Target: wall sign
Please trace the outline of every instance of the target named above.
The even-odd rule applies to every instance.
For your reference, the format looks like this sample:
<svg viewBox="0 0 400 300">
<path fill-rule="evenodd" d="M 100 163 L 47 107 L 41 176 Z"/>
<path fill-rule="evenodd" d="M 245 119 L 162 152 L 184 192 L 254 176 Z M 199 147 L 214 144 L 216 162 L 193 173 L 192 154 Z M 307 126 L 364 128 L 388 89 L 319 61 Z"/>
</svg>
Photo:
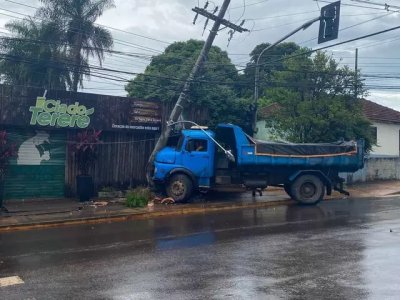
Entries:
<svg viewBox="0 0 400 300">
<path fill-rule="evenodd" d="M 75 129 L 94 128 L 98 130 L 113 131 L 136 131 L 161 132 L 162 114 L 162 105 L 160 101 L 138 99 L 134 98 L 64 91 L 48 90 L 46 95 L 44 89 L 30 88 L 21 88 L 14 86 L 0 85 L 0 125 L 8 125 L 22 127 L 31 127 L 36 130 L 53 129 Z"/>
<path fill-rule="evenodd" d="M 86 106 L 82 105 L 78 102 L 70 105 L 63 103 L 59 100 L 48 100 L 44 97 L 37 97 L 36 102 L 36 106 L 32 106 L 28 109 L 32 114 L 30 122 L 30 125 L 49 126 L 67 127 L 74 128 L 79 128 L 83 129 L 88 127 L 90 123 L 90 117 L 94 112 L 94 108 L 87 109 Z"/>
</svg>

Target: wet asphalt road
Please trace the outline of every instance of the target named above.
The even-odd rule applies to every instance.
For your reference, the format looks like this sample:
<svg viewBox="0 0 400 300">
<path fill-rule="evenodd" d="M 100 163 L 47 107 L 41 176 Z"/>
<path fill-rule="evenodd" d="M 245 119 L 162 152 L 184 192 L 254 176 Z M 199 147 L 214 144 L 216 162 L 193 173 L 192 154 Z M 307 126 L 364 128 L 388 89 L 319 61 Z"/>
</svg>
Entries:
<svg viewBox="0 0 400 300">
<path fill-rule="evenodd" d="M 318 207 L 302 207 L 294 206 L 252 210 L 241 210 L 203 215 L 197 215 L 90 226 L 81 226 L 0 234 L 0 277 L 19 275 L 25 284 L 4 287 L 0 287 L 0 299 L 400 299 L 400 197 L 381 200 L 343 200 L 323 202 Z"/>
</svg>

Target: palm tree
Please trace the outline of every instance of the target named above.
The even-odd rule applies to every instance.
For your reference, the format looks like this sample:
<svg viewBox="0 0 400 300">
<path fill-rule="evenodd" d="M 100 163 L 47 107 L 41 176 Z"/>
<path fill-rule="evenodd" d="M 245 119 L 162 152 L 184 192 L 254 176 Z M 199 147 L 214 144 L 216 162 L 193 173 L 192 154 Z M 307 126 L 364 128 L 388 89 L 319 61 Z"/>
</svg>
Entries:
<svg viewBox="0 0 400 300">
<path fill-rule="evenodd" d="M 3 81 L 8 84 L 40 87 L 48 89 L 58 89 L 65 90 L 71 85 L 70 74 L 70 70 L 66 62 L 68 58 L 63 45 L 62 34 L 61 28 L 55 22 L 36 22 L 31 19 L 23 19 L 25 20 L 11 22 L 6 24 L 6 27 L 14 36 L 9 38 L 3 38 L 0 47 L 1 52 L 0 57 L 0 73 Z"/>
<path fill-rule="evenodd" d="M 95 24 L 96 20 L 102 15 L 105 10 L 114 7 L 114 0 L 40 0 L 45 6 L 38 11 L 38 15 L 49 20 L 56 20 L 61 23 L 64 28 L 65 32 L 66 41 L 68 45 L 68 55 L 71 63 L 72 73 L 72 90 L 76 92 L 79 85 L 82 86 L 83 75 L 90 76 L 89 57 L 96 57 L 101 66 L 104 59 L 104 52 L 111 49 L 113 45 L 113 39 L 111 33 L 102 27 Z"/>
</svg>

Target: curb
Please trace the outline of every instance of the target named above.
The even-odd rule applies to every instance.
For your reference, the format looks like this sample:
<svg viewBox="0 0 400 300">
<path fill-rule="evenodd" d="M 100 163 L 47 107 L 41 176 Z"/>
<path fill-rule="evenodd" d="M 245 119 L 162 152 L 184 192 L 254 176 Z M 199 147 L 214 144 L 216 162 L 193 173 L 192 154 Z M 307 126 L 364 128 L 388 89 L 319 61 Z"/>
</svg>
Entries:
<svg viewBox="0 0 400 300">
<path fill-rule="evenodd" d="M 254 203 L 245 203 L 224 205 L 220 205 L 197 207 L 188 207 L 166 211 L 149 211 L 123 214 L 119 214 L 108 216 L 104 216 L 72 219 L 52 221 L 38 222 L 0 226 L 0 233 L 16 231 L 51 228 L 67 226 L 99 224 L 103 223 L 120 222 L 135 220 L 142 220 L 161 217 L 180 215 L 199 214 L 209 212 L 224 211 L 240 209 L 264 208 L 268 207 L 293 205 L 297 203 L 291 200 L 277 200 L 273 201 Z"/>
<path fill-rule="evenodd" d="M 252 209 L 273 207 L 282 206 L 288 206 L 297 205 L 297 203 L 290 199 L 285 200 L 279 200 L 260 202 L 236 203 L 229 203 L 205 205 L 201 207 L 189 207 L 179 208 L 163 211 L 149 211 L 127 213 L 104 216 L 81 218 L 39 222 L 35 222 L 0 226 L 0 233 L 4 233 L 16 231 L 21 231 L 39 229 L 55 228 L 59 227 L 81 225 L 90 225 L 106 223 L 131 221 L 134 220 L 143 220 L 161 217 L 196 214 L 200 214 L 209 212 L 226 211 L 242 209 Z M 374 199 L 395 198 L 400 197 L 400 195 L 384 195 L 386 196 L 364 197 L 358 199 Z M 350 199 L 348 198 L 340 198 L 334 197 L 325 199 L 323 200 L 328 202 L 336 200 Z"/>
</svg>

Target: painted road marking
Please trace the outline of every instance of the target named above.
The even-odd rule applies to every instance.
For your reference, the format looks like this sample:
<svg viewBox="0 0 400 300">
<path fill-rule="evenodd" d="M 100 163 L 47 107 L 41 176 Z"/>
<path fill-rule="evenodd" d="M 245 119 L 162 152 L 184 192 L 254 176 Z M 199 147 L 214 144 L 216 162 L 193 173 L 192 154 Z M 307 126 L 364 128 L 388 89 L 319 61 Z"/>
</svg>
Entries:
<svg viewBox="0 0 400 300">
<path fill-rule="evenodd" d="M 13 285 L 22 284 L 25 282 L 18 276 L 10 276 L 12 277 L 8 277 L 0 278 L 0 287 L 4 287 Z"/>
</svg>

